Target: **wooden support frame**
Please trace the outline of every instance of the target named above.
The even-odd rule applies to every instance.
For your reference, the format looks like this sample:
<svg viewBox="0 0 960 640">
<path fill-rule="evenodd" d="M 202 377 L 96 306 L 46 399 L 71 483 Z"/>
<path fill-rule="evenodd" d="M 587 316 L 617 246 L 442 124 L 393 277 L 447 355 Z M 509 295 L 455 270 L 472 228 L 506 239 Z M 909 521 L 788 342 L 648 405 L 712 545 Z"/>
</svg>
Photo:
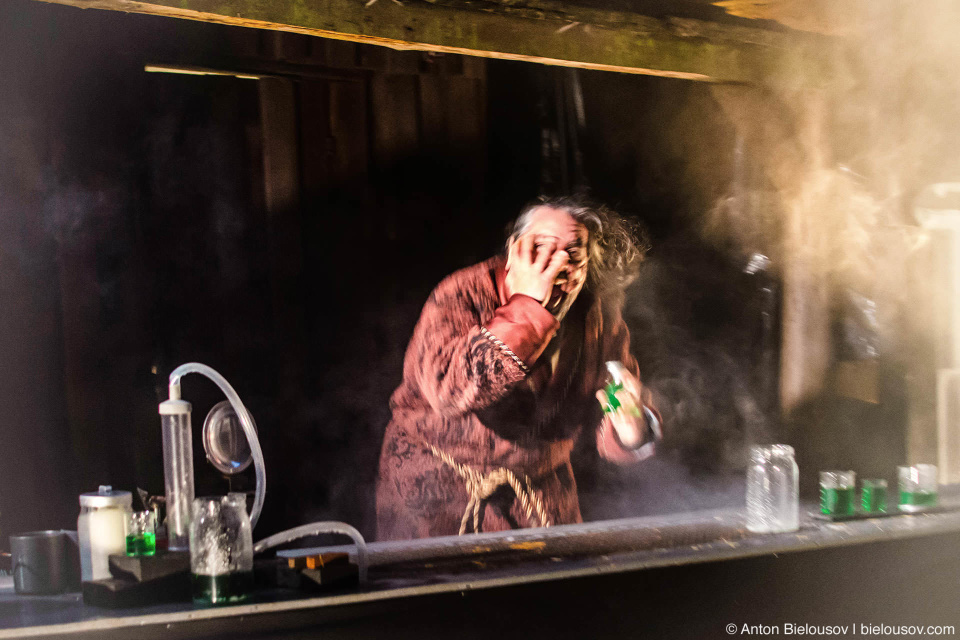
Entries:
<svg viewBox="0 0 960 640">
<path fill-rule="evenodd" d="M 713 23 L 699 20 L 674 18 L 659 19 L 638 14 L 575 7 L 552 0 L 529 0 L 521 4 L 452 0 L 407 1 L 389 0 L 160 0 L 38 0 L 83 8 L 107 9 L 314 35 L 399 49 L 429 51 L 703 81 L 756 83 L 774 86 L 818 85 L 831 76 L 831 52 L 837 39 L 809 33 Z"/>
</svg>

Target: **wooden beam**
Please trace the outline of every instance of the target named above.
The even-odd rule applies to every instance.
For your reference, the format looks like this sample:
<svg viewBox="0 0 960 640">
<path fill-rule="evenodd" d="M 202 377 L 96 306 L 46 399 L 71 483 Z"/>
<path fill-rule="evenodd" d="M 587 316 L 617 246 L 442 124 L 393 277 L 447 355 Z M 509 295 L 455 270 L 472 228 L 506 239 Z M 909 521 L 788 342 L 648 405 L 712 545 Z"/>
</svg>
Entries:
<svg viewBox="0 0 960 640">
<path fill-rule="evenodd" d="M 408 50 L 434 51 L 628 73 L 645 74 L 703 81 L 801 85 L 817 84 L 831 75 L 829 57 L 834 41 L 823 36 L 674 18 L 658 19 L 638 14 L 574 7 L 554 1 L 538 0 L 520 5 L 464 0 L 431 0 L 427 2 L 388 0 L 212 0 L 38 0 L 83 8 L 107 9 L 306 34 Z"/>
<path fill-rule="evenodd" d="M 285 404 L 295 402 L 297 382 L 303 379 L 303 349 L 305 329 L 302 310 L 296 302 L 301 286 L 302 263 L 301 204 L 298 130 L 296 117 L 297 109 L 295 83 L 290 79 L 267 77 L 258 82 L 261 116 L 265 205 L 267 224 L 268 267 L 271 282 L 272 306 L 277 349 L 284 354 L 278 374 Z"/>
</svg>

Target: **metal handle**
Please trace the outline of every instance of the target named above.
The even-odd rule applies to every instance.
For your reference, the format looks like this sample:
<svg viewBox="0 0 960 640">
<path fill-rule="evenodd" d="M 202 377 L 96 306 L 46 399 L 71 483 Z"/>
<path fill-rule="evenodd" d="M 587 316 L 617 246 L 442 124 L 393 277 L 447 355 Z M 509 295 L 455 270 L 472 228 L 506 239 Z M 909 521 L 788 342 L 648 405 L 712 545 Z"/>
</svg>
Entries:
<svg viewBox="0 0 960 640">
<path fill-rule="evenodd" d="M 24 568 L 31 569 L 29 565 L 24 560 L 24 556 L 17 556 L 14 560 L 12 573 L 13 573 L 15 589 L 17 591 L 22 591 L 26 590 L 27 586 L 24 580 L 22 571 Z M 18 571 L 21 571 L 18 581 Z M 19 581 L 19 589 L 16 588 Z"/>
</svg>

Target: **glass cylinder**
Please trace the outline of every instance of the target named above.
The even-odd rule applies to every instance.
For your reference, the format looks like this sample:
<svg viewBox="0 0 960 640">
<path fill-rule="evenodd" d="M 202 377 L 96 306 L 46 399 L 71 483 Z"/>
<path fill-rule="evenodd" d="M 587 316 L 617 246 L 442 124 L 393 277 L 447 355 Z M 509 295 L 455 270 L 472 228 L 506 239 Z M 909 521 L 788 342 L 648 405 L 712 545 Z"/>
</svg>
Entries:
<svg viewBox="0 0 960 640">
<path fill-rule="evenodd" d="M 246 509 L 246 495 L 239 493 L 233 493 L 221 498 L 198 498 L 193 501 L 193 510 L 190 531 L 190 552 L 194 602 L 198 604 L 225 604 L 244 600 L 253 588 L 253 554 L 252 527 Z"/>
<path fill-rule="evenodd" d="M 180 400 L 169 400 L 160 404 L 166 502 L 166 522 L 168 541 L 168 549 L 172 551 L 186 551 L 189 547 L 189 528 L 192 502 L 194 498 L 194 486 L 191 413 L 191 403 Z"/>
<path fill-rule="evenodd" d="M 937 466 L 928 464 L 919 464 L 911 466 L 904 466 L 898 467 L 899 494 L 899 507 L 901 511 L 913 512 L 936 506 L 938 502 L 938 495 Z"/>
<path fill-rule="evenodd" d="M 887 496 L 887 490 L 888 484 L 886 479 L 877 479 L 863 479 L 861 490 L 861 508 L 864 513 L 886 513 L 888 501 Z"/>
<path fill-rule="evenodd" d="M 747 473 L 747 493 L 746 500 L 747 512 L 746 525 L 748 530 L 759 533 L 787 532 L 799 529 L 799 471 L 794 458 L 794 450 L 791 446 L 778 444 L 751 447 L 751 463 Z"/>
<path fill-rule="evenodd" d="M 856 474 L 852 471 L 821 471 L 820 476 L 820 508 L 822 513 L 828 515 L 844 516 L 853 515 L 855 511 L 855 498 Z"/>
</svg>

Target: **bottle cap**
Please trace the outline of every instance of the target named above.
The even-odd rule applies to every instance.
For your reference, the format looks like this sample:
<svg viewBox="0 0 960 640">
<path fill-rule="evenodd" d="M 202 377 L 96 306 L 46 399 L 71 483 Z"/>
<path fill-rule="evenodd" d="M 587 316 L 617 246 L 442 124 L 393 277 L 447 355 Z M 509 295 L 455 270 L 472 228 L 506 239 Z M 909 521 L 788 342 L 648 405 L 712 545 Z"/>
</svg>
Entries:
<svg viewBox="0 0 960 640">
<path fill-rule="evenodd" d="M 181 415 L 190 414 L 192 410 L 191 403 L 181 400 L 174 400 L 162 401 L 159 406 L 159 415 Z"/>
<path fill-rule="evenodd" d="M 753 446 L 750 451 L 751 459 L 756 460 L 768 459 L 774 456 L 783 456 L 794 457 L 794 450 L 792 446 L 781 444 L 773 444 L 771 445 L 761 445 Z"/>
<path fill-rule="evenodd" d="M 110 485 L 101 485 L 98 492 L 94 492 L 81 494 L 79 499 L 81 507 L 107 507 L 114 506 L 125 507 L 131 507 L 132 503 L 132 494 L 128 491 L 114 491 Z"/>
</svg>

